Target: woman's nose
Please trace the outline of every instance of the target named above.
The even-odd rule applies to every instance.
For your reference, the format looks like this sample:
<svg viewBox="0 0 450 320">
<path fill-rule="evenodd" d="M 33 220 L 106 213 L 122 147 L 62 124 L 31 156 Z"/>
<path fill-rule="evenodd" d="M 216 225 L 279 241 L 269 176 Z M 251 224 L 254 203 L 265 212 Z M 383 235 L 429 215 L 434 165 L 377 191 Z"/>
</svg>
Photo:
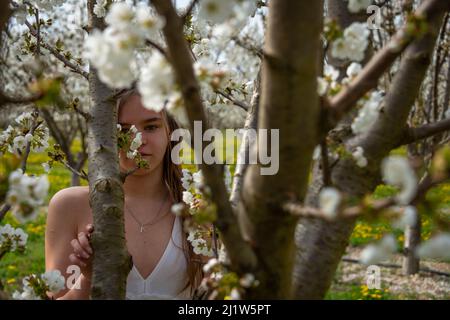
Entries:
<svg viewBox="0 0 450 320">
<path fill-rule="evenodd" d="M 141 142 L 142 142 L 140 147 L 138 148 L 140 149 L 147 144 L 147 139 L 145 135 L 146 134 L 142 134 L 141 138 Z"/>
</svg>

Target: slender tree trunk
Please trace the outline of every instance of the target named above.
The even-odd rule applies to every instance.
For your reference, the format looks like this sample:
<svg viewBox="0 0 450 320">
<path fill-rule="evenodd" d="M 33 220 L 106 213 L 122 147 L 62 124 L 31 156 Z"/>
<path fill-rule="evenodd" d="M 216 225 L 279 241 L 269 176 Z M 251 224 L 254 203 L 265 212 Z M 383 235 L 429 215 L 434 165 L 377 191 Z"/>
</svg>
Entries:
<svg viewBox="0 0 450 320">
<path fill-rule="evenodd" d="M 120 175 L 116 130 L 117 112 L 115 104 L 112 98 L 113 91 L 100 81 L 95 70 L 91 65 L 89 76 L 90 95 L 93 102 L 90 119 L 88 123 L 88 170 L 90 197 L 90 203 L 93 215 L 94 227 L 92 242 L 94 253 L 91 296 L 92 299 L 124 299 L 126 290 L 126 280 L 131 267 L 131 261 L 126 247 L 124 223 L 123 208 L 124 195 Z M 89 0 L 89 19 L 91 28 L 103 28 L 103 22 L 92 14 L 94 2 Z"/>
<path fill-rule="evenodd" d="M 416 222 L 413 226 L 408 226 L 405 230 L 404 234 L 405 238 L 404 243 L 404 252 L 405 256 L 403 260 L 403 273 L 406 275 L 410 275 L 418 273 L 420 268 L 420 260 L 415 254 L 415 250 L 420 243 L 421 239 L 421 221 L 419 216 Z"/>
<path fill-rule="evenodd" d="M 251 158 L 250 153 L 254 151 L 256 142 L 252 140 L 248 130 L 257 130 L 257 121 L 260 96 L 260 71 L 257 77 L 254 81 L 254 86 L 250 109 L 248 111 L 244 127 L 244 132 L 238 154 L 237 159 L 237 164 L 235 169 L 232 188 L 230 196 L 230 202 L 235 209 L 241 199 L 243 180 L 248 163 Z"/>
</svg>

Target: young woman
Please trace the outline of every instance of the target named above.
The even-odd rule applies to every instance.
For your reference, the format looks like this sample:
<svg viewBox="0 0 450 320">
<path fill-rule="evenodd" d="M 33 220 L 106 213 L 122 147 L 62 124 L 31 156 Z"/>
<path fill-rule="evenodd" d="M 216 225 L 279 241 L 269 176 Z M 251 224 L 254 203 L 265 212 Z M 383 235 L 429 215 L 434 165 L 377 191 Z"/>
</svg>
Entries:
<svg viewBox="0 0 450 320">
<path fill-rule="evenodd" d="M 195 255 L 182 227 L 183 223 L 182 218 L 171 213 L 171 205 L 182 201 L 181 169 L 172 162 L 170 156 L 172 145 L 169 135 L 179 126 L 165 111 L 157 112 L 146 109 L 142 106 L 140 97 L 136 90 L 131 89 L 120 96 L 118 100 L 118 119 L 123 131 L 134 125 L 142 134 L 142 144 L 137 151 L 150 163 L 150 169 L 140 169 L 128 176 L 123 186 L 125 195 L 124 202 L 125 232 L 127 247 L 133 261 L 133 267 L 128 276 L 126 294 L 127 299 L 190 299 L 202 278 L 202 257 Z M 82 274 L 79 279 L 80 288 L 66 289 L 58 294 L 55 299 L 89 299 L 93 251 L 88 241 L 92 230 L 93 217 L 89 204 L 89 187 L 71 187 L 58 191 L 49 202 L 45 241 L 46 270 L 59 269 L 63 275 L 69 276 L 66 272 L 68 265 L 79 265 Z M 124 151 L 120 151 L 119 163 L 122 171 L 133 169 L 136 165 L 134 160 L 128 159 Z"/>
</svg>

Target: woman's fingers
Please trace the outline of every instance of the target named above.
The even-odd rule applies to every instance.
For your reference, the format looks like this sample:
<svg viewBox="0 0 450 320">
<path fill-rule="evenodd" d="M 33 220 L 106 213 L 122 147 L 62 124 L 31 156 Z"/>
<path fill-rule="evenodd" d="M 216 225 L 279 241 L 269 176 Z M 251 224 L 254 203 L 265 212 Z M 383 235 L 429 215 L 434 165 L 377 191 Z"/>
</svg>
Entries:
<svg viewBox="0 0 450 320">
<path fill-rule="evenodd" d="M 78 235 L 78 240 L 84 250 L 90 254 L 94 253 L 90 245 L 89 240 L 87 236 L 84 232 L 80 232 Z"/>
<path fill-rule="evenodd" d="M 89 258 L 89 254 L 83 249 L 78 240 L 79 239 L 73 239 L 71 242 L 71 244 L 76 254 L 83 258 L 87 259 Z"/>
<path fill-rule="evenodd" d="M 88 237 L 89 239 L 94 230 L 94 226 L 92 224 L 87 224 L 86 227 L 87 238 Z"/>
<path fill-rule="evenodd" d="M 72 263 L 82 267 L 86 267 L 87 264 L 81 260 L 81 259 L 76 256 L 77 255 L 73 253 L 69 255 L 69 259 L 71 262 Z"/>
</svg>

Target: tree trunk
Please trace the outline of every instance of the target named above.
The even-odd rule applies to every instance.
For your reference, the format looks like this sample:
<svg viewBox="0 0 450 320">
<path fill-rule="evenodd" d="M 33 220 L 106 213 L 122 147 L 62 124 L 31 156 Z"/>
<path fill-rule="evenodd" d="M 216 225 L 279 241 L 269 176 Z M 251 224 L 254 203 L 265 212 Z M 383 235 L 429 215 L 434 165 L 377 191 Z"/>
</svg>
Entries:
<svg viewBox="0 0 450 320">
<path fill-rule="evenodd" d="M 419 216 L 416 222 L 413 226 L 408 226 L 405 230 L 404 234 L 405 238 L 404 243 L 404 252 L 405 256 L 403 260 L 403 273 L 406 275 L 410 275 L 418 273 L 420 268 L 420 260 L 415 254 L 415 250 L 420 243 L 421 239 L 421 222 Z"/>
<path fill-rule="evenodd" d="M 294 198 L 302 201 L 306 193 L 312 153 L 317 141 L 319 117 L 319 100 L 317 92 L 317 78 L 319 71 L 321 52 L 320 34 L 323 27 L 323 1 L 290 0 L 282 0 L 269 2 L 268 24 L 262 69 L 261 100 L 258 118 L 258 129 L 279 129 L 279 171 L 274 175 L 262 175 L 260 171 L 262 165 L 249 165 L 245 174 L 238 214 L 243 234 L 253 245 L 258 259 L 258 267 L 254 275 L 260 282 L 259 287 L 249 292 L 248 299 L 284 299 L 292 297 L 292 281 L 291 276 L 294 263 L 295 246 L 294 236 L 297 219 L 282 209 L 282 205 L 289 199 Z M 265 147 L 259 138 L 258 149 Z M 269 147 L 277 142 L 271 141 Z"/>
<path fill-rule="evenodd" d="M 92 242 L 94 253 L 91 295 L 91 299 L 125 299 L 127 275 L 131 269 L 131 261 L 126 247 L 123 208 L 124 195 L 120 175 L 116 130 L 117 118 L 117 112 L 115 104 L 112 98 L 113 92 L 99 80 L 96 70 L 91 66 L 89 76 L 90 95 L 93 102 L 90 119 L 88 123 L 88 170 L 90 197 L 90 203 L 93 215 L 94 227 Z M 89 20 L 92 28 L 103 28 L 103 22 L 92 14 L 94 2 L 89 0 Z"/>
</svg>

